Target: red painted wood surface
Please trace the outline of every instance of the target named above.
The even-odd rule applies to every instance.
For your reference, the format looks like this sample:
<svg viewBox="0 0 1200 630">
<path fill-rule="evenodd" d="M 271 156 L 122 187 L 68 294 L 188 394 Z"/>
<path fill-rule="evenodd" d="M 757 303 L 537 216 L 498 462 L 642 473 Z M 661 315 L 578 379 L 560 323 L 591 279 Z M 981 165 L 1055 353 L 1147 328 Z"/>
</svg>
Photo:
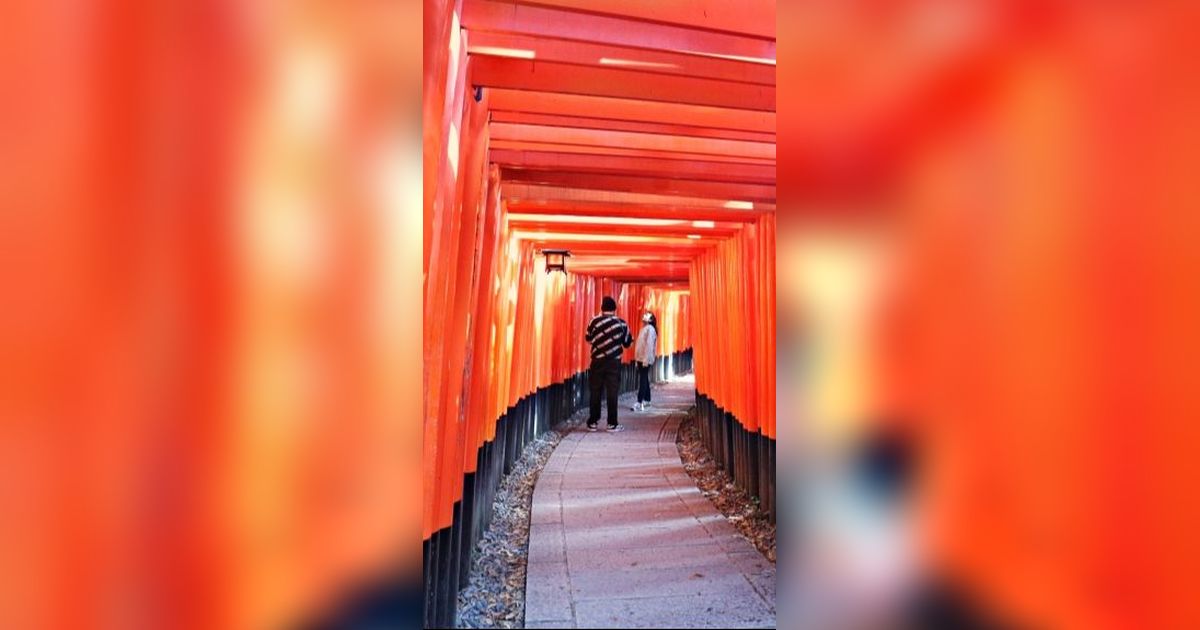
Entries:
<svg viewBox="0 0 1200 630">
<path fill-rule="evenodd" d="M 637 329 L 643 308 L 655 311 L 660 323 L 660 355 L 694 347 L 698 339 L 711 339 L 703 381 L 721 403 L 736 407 L 751 428 L 773 426 L 773 412 L 756 406 L 771 397 L 765 385 L 773 376 L 773 284 L 743 292 L 734 277 L 765 283 L 772 259 L 775 191 L 775 80 L 773 24 L 756 19 L 770 8 L 763 2 L 748 3 L 742 12 L 708 1 L 656 4 L 604 2 L 586 8 L 570 3 L 523 3 L 463 0 L 458 59 L 447 45 L 433 51 L 446 84 L 442 117 L 427 118 L 427 167 L 437 167 L 436 194 L 426 199 L 425 352 L 425 536 L 449 524 L 463 475 L 475 465 L 474 450 L 494 436 L 496 419 L 521 398 L 587 368 L 588 350 L 581 333 L 606 293 L 618 299 L 620 314 Z M 735 319 L 729 309 L 717 320 L 697 311 L 697 282 L 712 277 L 700 290 L 707 300 L 727 300 L 754 315 Z M 540 249 L 569 248 L 568 274 L 545 274 Z M 699 28 L 724 15 L 725 28 Z M 751 369 L 728 370 L 729 361 L 743 361 Z M 746 344 L 733 357 L 730 338 Z M 453 15 L 451 4 L 437 5 Z M 471 89 L 482 89 L 479 103 Z"/>
</svg>

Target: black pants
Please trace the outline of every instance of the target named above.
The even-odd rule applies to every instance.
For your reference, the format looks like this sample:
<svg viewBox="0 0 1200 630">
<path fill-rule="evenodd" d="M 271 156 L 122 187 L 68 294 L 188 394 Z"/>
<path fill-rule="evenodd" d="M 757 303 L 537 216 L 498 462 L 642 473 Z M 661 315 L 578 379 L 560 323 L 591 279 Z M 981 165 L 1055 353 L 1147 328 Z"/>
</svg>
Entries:
<svg viewBox="0 0 1200 630">
<path fill-rule="evenodd" d="M 609 426 L 617 426 L 619 384 L 621 367 L 619 358 L 594 359 L 589 370 L 589 382 L 590 404 L 588 424 L 593 425 L 598 423 L 601 411 L 601 392 L 606 393 L 608 414 L 607 419 Z"/>
<path fill-rule="evenodd" d="M 637 368 L 639 385 L 638 390 L 638 402 L 647 402 L 651 401 L 651 392 L 649 375 L 652 368 L 650 365 L 644 365 L 639 363 Z"/>
</svg>

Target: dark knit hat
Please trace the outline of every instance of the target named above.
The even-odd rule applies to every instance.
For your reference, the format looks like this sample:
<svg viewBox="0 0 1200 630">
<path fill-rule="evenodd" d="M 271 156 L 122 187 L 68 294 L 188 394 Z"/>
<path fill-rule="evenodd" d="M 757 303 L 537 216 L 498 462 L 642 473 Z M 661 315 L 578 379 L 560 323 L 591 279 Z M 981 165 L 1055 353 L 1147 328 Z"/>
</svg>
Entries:
<svg viewBox="0 0 1200 630">
<path fill-rule="evenodd" d="M 606 312 L 609 311 L 615 311 L 617 307 L 615 300 L 610 296 L 605 296 L 602 301 L 602 305 L 601 310 Z"/>
</svg>

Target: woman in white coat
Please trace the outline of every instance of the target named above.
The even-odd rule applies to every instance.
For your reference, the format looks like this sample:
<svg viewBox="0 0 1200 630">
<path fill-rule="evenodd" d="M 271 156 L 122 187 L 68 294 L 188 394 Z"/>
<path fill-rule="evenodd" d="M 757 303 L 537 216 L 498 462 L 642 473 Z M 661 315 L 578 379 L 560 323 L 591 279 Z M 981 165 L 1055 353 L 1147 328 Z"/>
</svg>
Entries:
<svg viewBox="0 0 1200 630">
<path fill-rule="evenodd" d="M 647 312 L 643 316 L 643 326 L 638 335 L 635 348 L 635 359 L 637 363 L 638 380 L 639 384 L 637 401 L 632 408 L 635 411 L 643 411 L 648 407 L 651 397 L 649 374 L 656 357 L 657 331 L 657 321 L 653 313 Z"/>
</svg>

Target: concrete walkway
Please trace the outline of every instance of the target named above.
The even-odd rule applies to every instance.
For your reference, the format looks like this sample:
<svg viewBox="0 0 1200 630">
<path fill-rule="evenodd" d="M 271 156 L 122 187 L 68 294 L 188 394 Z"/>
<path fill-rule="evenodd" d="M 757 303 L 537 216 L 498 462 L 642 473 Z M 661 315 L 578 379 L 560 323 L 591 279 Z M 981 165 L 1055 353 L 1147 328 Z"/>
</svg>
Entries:
<svg viewBox="0 0 1200 630">
<path fill-rule="evenodd" d="M 621 433 L 588 432 L 582 427 L 562 440 L 540 475 L 533 493 L 525 610 L 526 628 L 771 628 L 775 626 L 775 569 L 704 497 L 682 467 L 675 442 L 679 421 L 694 401 L 694 383 L 689 379 L 665 384 L 654 391 L 652 409 L 641 413 L 631 412 L 632 395 L 622 396 L 620 421 L 627 429 Z"/>
</svg>

